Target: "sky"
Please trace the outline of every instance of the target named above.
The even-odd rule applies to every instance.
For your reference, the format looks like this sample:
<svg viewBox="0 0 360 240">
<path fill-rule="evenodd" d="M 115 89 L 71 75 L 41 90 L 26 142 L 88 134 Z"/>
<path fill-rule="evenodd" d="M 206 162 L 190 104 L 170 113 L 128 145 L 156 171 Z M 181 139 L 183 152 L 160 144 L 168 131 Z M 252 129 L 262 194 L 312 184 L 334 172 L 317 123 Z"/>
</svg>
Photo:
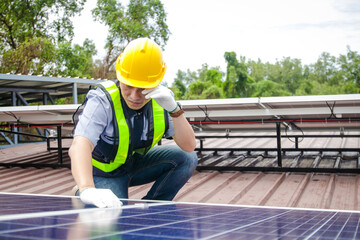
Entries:
<svg viewBox="0 0 360 240">
<path fill-rule="evenodd" d="M 164 59 L 167 65 L 167 72 L 164 79 L 170 86 L 178 70 L 186 71 L 188 69 L 195 71 L 201 68 L 202 64 L 207 64 L 211 67 L 219 66 L 222 71 L 226 72 L 225 52 L 234 51 L 238 56 L 243 56 L 251 60 L 274 63 L 287 57 L 300 59 L 303 65 L 316 62 L 321 53 L 327 52 L 336 57 L 347 52 L 347 45 L 353 51 L 360 52 L 360 0 L 223 0 L 162 0 L 167 16 L 167 23 L 171 34 L 164 51 Z M 101 24 L 92 20 L 91 11 L 96 5 L 96 0 L 88 0 L 80 16 L 74 19 L 75 36 L 73 42 L 80 44 L 87 38 L 95 42 L 98 53 L 97 58 L 102 58 L 105 54 L 105 42 L 107 34 L 107 28 Z M 127 1 L 120 1 L 126 6 Z"/>
</svg>

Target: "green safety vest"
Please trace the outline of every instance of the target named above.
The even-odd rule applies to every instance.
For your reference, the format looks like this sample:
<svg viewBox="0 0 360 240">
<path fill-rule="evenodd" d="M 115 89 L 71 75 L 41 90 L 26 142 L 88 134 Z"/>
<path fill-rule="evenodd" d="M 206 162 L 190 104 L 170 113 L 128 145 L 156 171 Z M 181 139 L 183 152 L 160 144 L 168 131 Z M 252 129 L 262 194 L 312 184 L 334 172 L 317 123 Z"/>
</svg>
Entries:
<svg viewBox="0 0 360 240">
<path fill-rule="evenodd" d="M 114 131 L 118 131 L 118 138 L 117 145 L 117 152 L 115 158 L 112 162 L 108 163 L 100 162 L 93 158 L 92 161 L 93 166 L 105 172 L 111 172 L 118 168 L 125 163 L 128 157 L 129 153 L 129 140 L 130 138 L 129 127 L 127 123 L 121 103 L 121 95 L 119 89 L 116 84 L 112 81 L 106 81 L 101 83 L 102 84 L 98 86 L 104 90 L 112 107 L 113 112 L 115 115 L 117 127 L 114 128 Z M 151 147 L 146 149 L 144 153 L 151 149 L 155 145 L 160 141 L 163 136 L 165 132 L 165 115 L 164 109 L 153 100 L 150 101 L 152 102 L 153 128 L 149 131 L 153 131 L 153 134 L 148 134 L 149 136 L 153 136 Z"/>
</svg>

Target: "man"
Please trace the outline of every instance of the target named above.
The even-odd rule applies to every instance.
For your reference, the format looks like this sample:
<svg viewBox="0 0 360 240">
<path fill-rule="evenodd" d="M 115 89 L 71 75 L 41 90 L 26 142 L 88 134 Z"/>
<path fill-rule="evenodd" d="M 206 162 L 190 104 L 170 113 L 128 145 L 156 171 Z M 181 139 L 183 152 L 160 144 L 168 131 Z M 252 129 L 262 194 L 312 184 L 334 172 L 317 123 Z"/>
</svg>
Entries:
<svg viewBox="0 0 360 240">
<path fill-rule="evenodd" d="M 128 187 L 156 181 L 143 199 L 166 200 L 172 200 L 176 194 L 192 175 L 197 165 L 197 157 L 194 151 L 196 144 L 194 133 L 192 128 L 184 116 L 181 107 L 175 100 L 172 92 L 166 87 L 159 85 L 163 78 L 166 70 L 166 65 L 163 59 L 160 47 L 152 40 L 145 38 L 139 38 L 129 43 L 116 62 L 116 71 L 119 82 L 107 81 L 89 91 L 84 109 L 75 128 L 74 139 L 69 151 L 72 173 L 78 187 L 78 194 L 84 203 L 93 204 L 99 207 L 118 207 L 123 205 L 118 198 L 128 198 Z M 156 146 L 156 143 L 164 136 L 168 138 L 173 138 L 177 145 L 169 146 Z"/>
</svg>

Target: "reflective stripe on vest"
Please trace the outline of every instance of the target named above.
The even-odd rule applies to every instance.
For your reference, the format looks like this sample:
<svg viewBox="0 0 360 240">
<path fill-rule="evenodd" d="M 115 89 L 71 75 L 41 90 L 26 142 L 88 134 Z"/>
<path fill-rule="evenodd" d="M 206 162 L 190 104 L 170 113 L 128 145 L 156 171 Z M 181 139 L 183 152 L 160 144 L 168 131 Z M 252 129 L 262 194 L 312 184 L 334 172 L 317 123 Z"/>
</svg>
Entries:
<svg viewBox="0 0 360 240">
<path fill-rule="evenodd" d="M 105 172 L 109 172 L 113 171 L 119 167 L 124 164 L 128 156 L 129 146 L 129 141 L 130 135 L 129 130 L 121 103 L 120 98 L 121 97 L 119 89 L 113 81 L 108 81 L 101 83 L 110 95 L 112 100 L 113 112 L 115 112 L 116 119 L 119 133 L 118 134 L 119 137 L 117 153 L 113 162 L 107 163 L 99 162 L 93 158 L 92 161 L 93 166 Z M 163 136 L 165 132 L 165 122 L 164 109 L 153 100 L 151 100 L 152 104 L 154 132 L 151 147 L 147 149 L 149 150 L 159 142 Z"/>
</svg>

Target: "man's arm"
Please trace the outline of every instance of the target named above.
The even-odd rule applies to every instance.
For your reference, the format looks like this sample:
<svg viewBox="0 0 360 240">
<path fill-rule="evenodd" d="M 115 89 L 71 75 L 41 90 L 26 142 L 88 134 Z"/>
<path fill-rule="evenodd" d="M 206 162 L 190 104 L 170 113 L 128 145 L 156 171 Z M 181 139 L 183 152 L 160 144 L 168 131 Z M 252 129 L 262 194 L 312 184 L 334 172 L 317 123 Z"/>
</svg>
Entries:
<svg viewBox="0 0 360 240">
<path fill-rule="evenodd" d="M 183 150 L 187 152 L 193 152 L 196 146 L 195 134 L 191 126 L 188 122 L 184 115 L 183 114 L 179 116 L 175 118 L 176 117 L 172 117 L 174 126 L 175 134 L 173 138 L 177 145 Z M 174 112 L 176 112 L 180 110 L 179 106 Z"/>
<path fill-rule="evenodd" d="M 180 116 L 172 118 L 174 126 L 175 134 L 173 137 L 177 145 L 183 150 L 187 152 L 191 152 L 194 151 L 196 144 L 195 136 L 192 128 L 188 122 L 184 115 L 180 115 Z M 142 92 L 147 100 L 151 98 L 155 100 L 159 105 L 169 112 L 174 113 L 180 110 L 178 105 L 175 100 L 174 95 L 172 91 L 166 87 L 161 85 L 159 85 L 152 89 L 146 89 L 142 91 Z"/>
<path fill-rule="evenodd" d="M 79 188 L 80 192 L 87 188 L 95 187 L 94 185 L 92 171 L 92 152 L 94 148 L 93 144 L 88 138 L 81 136 L 75 136 L 71 146 L 69 150 L 69 155 L 71 159 L 71 170 L 74 178 Z"/>
<path fill-rule="evenodd" d="M 80 194 L 80 199 L 86 204 L 92 204 L 98 207 L 104 208 L 105 207 L 121 207 L 122 203 L 115 195 L 110 189 L 97 189 L 94 184 L 92 172 L 92 151 L 94 147 L 91 141 L 85 137 L 81 136 L 75 136 L 72 144 L 69 150 L 69 155 L 71 159 L 71 167 L 73 176 L 79 188 Z"/>
</svg>

